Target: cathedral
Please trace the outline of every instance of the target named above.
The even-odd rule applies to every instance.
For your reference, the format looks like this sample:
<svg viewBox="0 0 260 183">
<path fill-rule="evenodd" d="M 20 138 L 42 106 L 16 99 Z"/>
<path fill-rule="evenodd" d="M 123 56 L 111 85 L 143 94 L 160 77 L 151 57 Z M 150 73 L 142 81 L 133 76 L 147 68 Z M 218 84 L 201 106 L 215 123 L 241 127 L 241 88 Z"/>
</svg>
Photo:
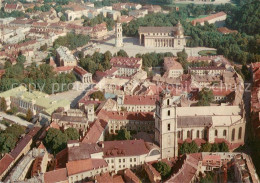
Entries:
<svg viewBox="0 0 260 183">
<path fill-rule="evenodd" d="M 149 48 L 155 48 L 159 47 L 166 48 L 176 48 L 181 49 L 185 47 L 186 45 L 186 38 L 184 35 L 184 30 L 180 22 L 178 22 L 178 24 L 174 27 L 139 27 L 139 39 L 140 45 L 142 45 Z"/>
</svg>

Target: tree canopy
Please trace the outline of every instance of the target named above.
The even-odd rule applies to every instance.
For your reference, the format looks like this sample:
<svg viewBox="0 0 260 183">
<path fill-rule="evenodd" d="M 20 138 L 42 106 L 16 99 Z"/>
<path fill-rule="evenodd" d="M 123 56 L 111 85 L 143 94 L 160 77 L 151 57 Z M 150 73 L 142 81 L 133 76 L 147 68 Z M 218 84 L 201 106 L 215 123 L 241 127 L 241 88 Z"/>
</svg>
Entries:
<svg viewBox="0 0 260 183">
<path fill-rule="evenodd" d="M 105 99 L 105 97 L 103 93 L 104 92 L 98 91 L 94 92 L 90 95 L 90 98 L 97 99 L 99 99 L 99 101 L 104 101 Z"/>
<path fill-rule="evenodd" d="M 54 48 L 58 48 L 59 46 L 63 46 L 67 47 L 71 50 L 73 50 L 79 47 L 81 47 L 85 45 L 89 42 L 90 38 L 88 35 L 79 34 L 71 33 L 67 33 L 67 35 L 65 36 L 59 37 L 59 38 L 55 40 L 53 44 Z"/>
<path fill-rule="evenodd" d="M 152 164 L 155 169 L 160 173 L 163 179 L 165 179 L 170 176 L 171 172 L 171 167 L 166 163 L 162 161 L 159 161 L 159 162 Z"/>
<path fill-rule="evenodd" d="M 210 89 L 204 88 L 199 92 L 198 101 L 198 105 L 201 106 L 209 106 L 212 101 L 213 103 L 214 98 L 213 91 Z"/>
<path fill-rule="evenodd" d="M 70 140 L 78 140 L 79 138 L 79 133 L 77 129 L 73 128 L 67 128 L 64 132 L 66 135 L 69 141 Z"/>
<path fill-rule="evenodd" d="M 127 129 L 122 129 L 118 131 L 118 133 L 115 138 L 117 140 L 130 140 L 132 138 L 131 135 L 130 131 L 127 131 Z"/>
<path fill-rule="evenodd" d="M 9 90 L 15 87 L 19 86 L 19 84 L 23 83 L 29 86 L 33 87 L 33 89 L 39 90 L 41 91 L 49 94 L 67 91 L 68 90 L 73 86 L 70 84 L 77 80 L 76 79 L 75 75 L 73 73 L 61 74 L 56 74 L 53 69 L 53 67 L 47 64 L 42 64 L 38 66 L 34 63 L 33 63 L 29 66 L 25 68 L 23 64 L 22 63 L 18 63 L 12 66 L 11 64 L 8 68 L 7 67 L 5 73 L 0 81 L 0 91 L 4 91 Z"/>
</svg>

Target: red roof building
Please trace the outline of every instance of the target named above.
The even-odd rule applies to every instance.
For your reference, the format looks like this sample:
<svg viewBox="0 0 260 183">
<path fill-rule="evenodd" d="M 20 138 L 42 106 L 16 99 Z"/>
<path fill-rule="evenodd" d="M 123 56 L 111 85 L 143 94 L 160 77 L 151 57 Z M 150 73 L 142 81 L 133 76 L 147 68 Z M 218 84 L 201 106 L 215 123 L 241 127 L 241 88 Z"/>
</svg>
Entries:
<svg viewBox="0 0 260 183">
<path fill-rule="evenodd" d="M 2 180 L 2 179 L 6 174 L 12 166 L 13 162 L 14 164 L 14 159 L 11 155 L 7 154 L 3 155 L 5 156 L 0 160 L 0 180 Z"/>
</svg>

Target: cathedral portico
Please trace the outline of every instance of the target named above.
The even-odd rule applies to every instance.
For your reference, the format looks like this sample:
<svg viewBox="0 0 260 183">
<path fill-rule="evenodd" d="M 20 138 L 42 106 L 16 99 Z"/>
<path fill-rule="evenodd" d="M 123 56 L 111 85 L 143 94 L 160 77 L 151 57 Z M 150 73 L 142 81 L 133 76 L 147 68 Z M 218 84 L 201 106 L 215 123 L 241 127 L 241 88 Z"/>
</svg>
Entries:
<svg viewBox="0 0 260 183">
<path fill-rule="evenodd" d="M 168 48 L 166 47 L 173 48 L 182 48 L 186 46 L 186 38 L 184 35 L 184 30 L 180 22 L 174 27 L 140 27 L 139 30 L 139 44 L 144 46 L 153 48 L 155 47 L 159 47 Z"/>
</svg>

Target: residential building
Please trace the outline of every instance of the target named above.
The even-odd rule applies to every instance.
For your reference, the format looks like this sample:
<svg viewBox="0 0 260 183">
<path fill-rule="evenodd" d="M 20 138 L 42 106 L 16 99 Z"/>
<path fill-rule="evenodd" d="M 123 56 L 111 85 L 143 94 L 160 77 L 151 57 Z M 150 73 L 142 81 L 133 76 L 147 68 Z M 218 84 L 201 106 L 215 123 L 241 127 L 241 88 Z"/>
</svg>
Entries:
<svg viewBox="0 0 260 183">
<path fill-rule="evenodd" d="M 110 61 L 111 65 L 116 68 L 118 69 L 117 74 L 119 76 L 131 76 L 140 70 L 141 70 L 142 66 L 142 60 L 141 58 L 137 58 L 131 57 L 130 58 L 126 57 L 113 57 Z"/>
<path fill-rule="evenodd" d="M 164 63 L 165 77 L 172 78 L 177 78 L 183 75 L 183 68 L 181 64 L 177 61 L 177 57 L 165 57 L 164 59 Z"/>
<path fill-rule="evenodd" d="M 154 112 L 155 110 L 155 104 L 158 97 L 158 95 L 153 96 L 147 96 L 129 95 L 119 95 L 117 96 L 118 110 L 121 110 L 121 108 L 125 108 L 127 111 L 132 112 Z"/>
<path fill-rule="evenodd" d="M 14 11 L 19 11 L 24 12 L 25 11 L 23 6 L 22 3 L 18 2 L 17 4 L 11 4 L 5 3 L 4 7 L 4 11 L 8 13 L 10 13 Z"/>
</svg>

